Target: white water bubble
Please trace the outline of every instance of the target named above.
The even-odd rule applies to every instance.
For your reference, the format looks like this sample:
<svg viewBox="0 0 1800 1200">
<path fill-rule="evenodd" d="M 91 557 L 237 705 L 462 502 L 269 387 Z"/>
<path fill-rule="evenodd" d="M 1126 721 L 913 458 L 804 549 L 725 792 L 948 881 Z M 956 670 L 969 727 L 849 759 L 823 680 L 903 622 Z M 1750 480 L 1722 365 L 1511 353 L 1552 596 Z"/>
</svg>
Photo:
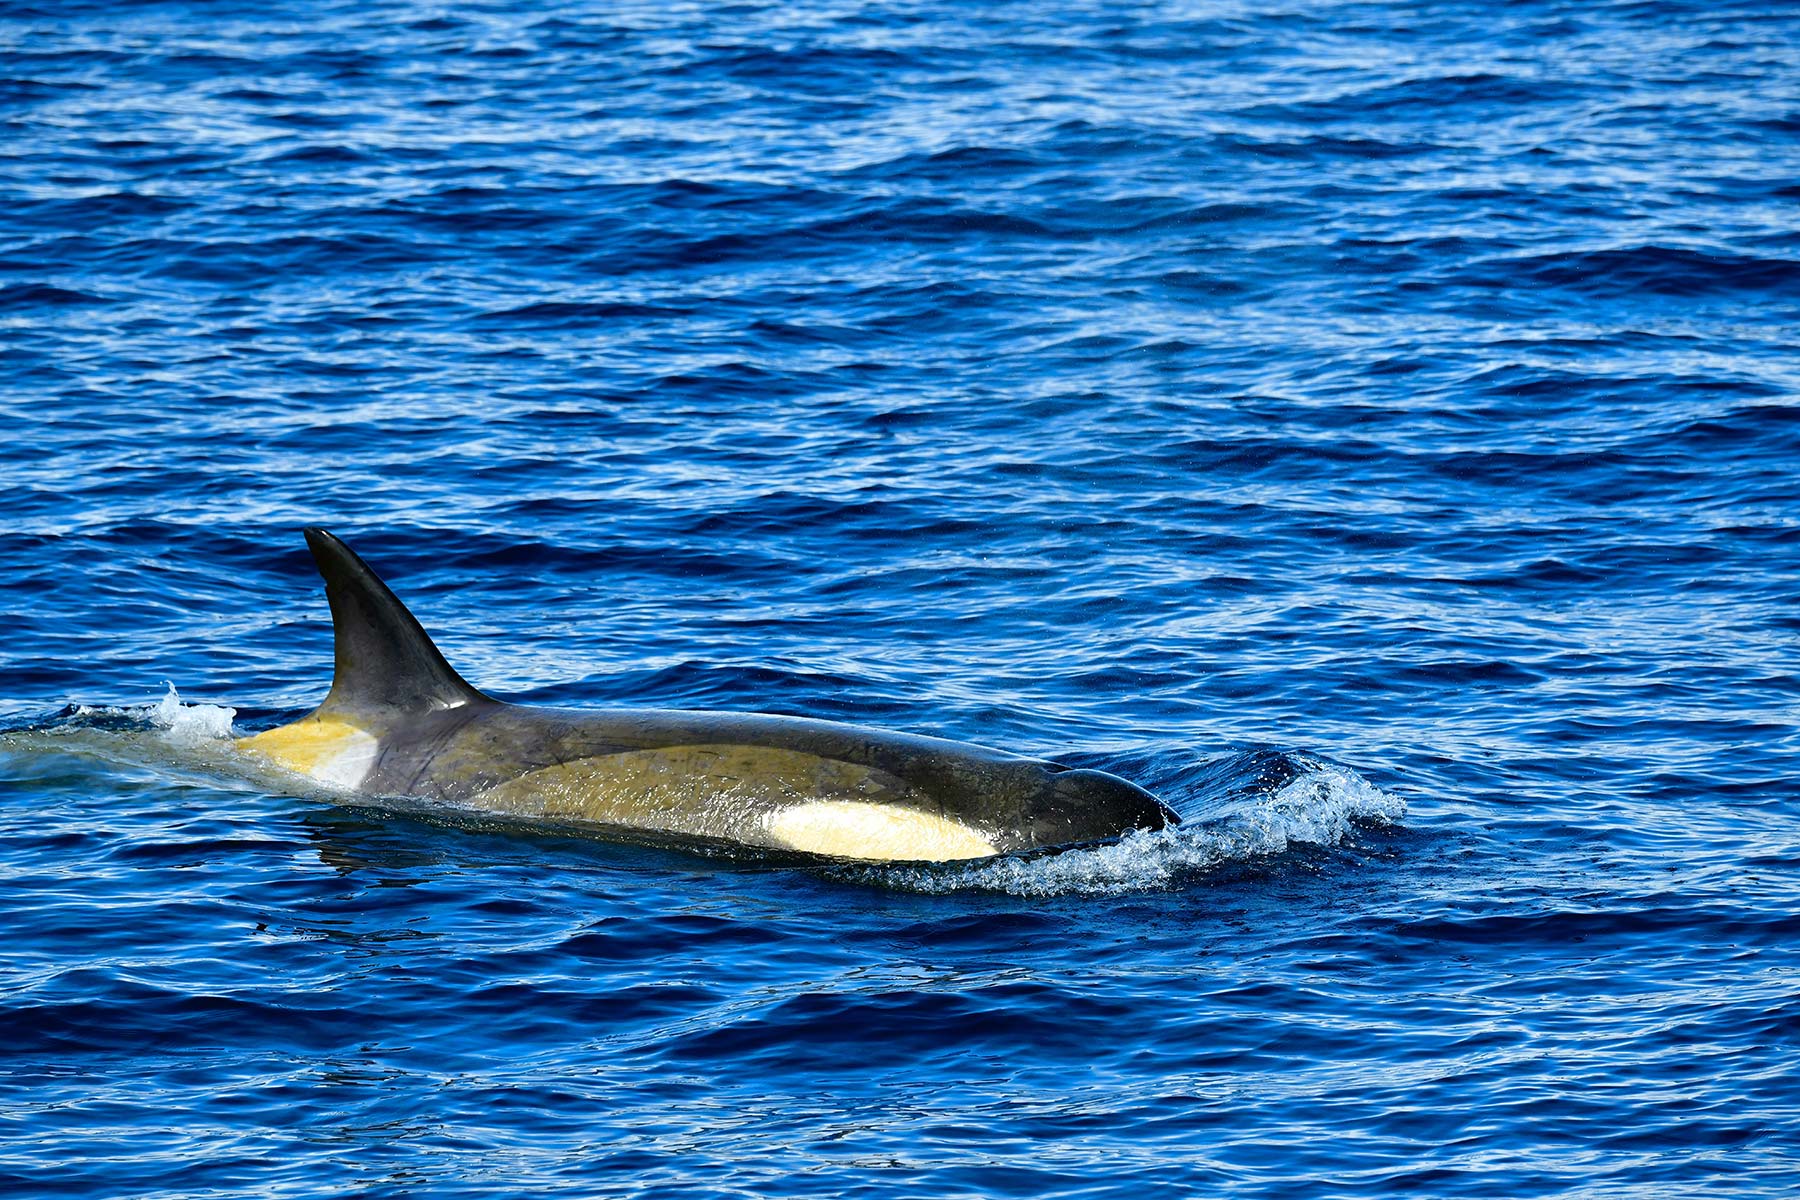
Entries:
<svg viewBox="0 0 1800 1200">
<path fill-rule="evenodd" d="M 144 714 L 153 726 L 163 731 L 168 741 L 181 746 L 195 746 L 231 738 L 236 710 L 230 707 L 205 704 L 183 704 L 173 682 L 166 682 L 167 694 Z"/>
</svg>

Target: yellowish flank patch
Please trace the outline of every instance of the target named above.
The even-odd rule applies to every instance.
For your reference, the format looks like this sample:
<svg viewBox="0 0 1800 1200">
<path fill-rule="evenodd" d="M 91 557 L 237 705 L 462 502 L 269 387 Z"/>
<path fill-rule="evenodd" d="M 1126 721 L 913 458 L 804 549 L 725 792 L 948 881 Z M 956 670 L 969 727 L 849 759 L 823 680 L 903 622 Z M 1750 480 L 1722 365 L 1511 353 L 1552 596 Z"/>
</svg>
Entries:
<svg viewBox="0 0 1800 1200">
<path fill-rule="evenodd" d="M 740 839 L 749 835 L 769 809 L 818 796 L 845 796 L 872 800 L 903 792 L 905 784 L 870 768 L 781 748 L 728 744 L 694 744 L 603 755 L 542 768 L 488 789 L 473 799 L 478 806 L 530 816 L 568 817 Z"/>
<path fill-rule="evenodd" d="M 914 797 L 903 781 L 874 768 L 780 748 L 726 744 L 701 744 L 622 752 L 545 767 L 483 791 L 471 802 L 488 809 L 535 817 L 570 818 L 724 838 L 827 855 L 875 860 L 942 861 L 992 856 L 999 851 L 972 828 L 902 803 Z"/>
<path fill-rule="evenodd" d="M 814 801 L 781 809 L 764 818 L 769 832 L 790 848 L 818 854 L 877 860 L 945 861 L 993 856 L 998 852 L 993 844 L 969 827 L 943 817 L 911 809 L 852 801 Z"/>
<path fill-rule="evenodd" d="M 238 741 L 238 748 L 258 754 L 285 768 L 337 787 L 356 788 L 366 777 L 375 761 L 379 747 L 377 739 L 360 728 L 339 719 L 310 716 L 291 724 L 273 729 Z"/>
</svg>

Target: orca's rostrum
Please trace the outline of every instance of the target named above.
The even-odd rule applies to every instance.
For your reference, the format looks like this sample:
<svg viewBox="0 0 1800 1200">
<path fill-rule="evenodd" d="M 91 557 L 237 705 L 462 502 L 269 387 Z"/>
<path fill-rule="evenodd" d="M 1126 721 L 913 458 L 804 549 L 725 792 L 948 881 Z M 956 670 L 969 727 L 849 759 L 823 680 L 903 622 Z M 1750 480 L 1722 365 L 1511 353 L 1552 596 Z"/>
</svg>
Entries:
<svg viewBox="0 0 1800 1200">
<path fill-rule="evenodd" d="M 668 710 L 577 711 L 514 705 L 490 698 L 457 675 L 409 611 L 357 555 L 328 531 L 308 528 L 305 535 L 325 582 L 335 631 L 335 675 L 327 698 L 307 717 L 241 740 L 241 747 L 324 784 L 372 796 L 427 798 L 481 810 L 862 860 L 949 861 L 1111 840 L 1135 829 L 1158 829 L 1178 821 L 1153 795 L 1118 777 L 953 741 L 791 716 Z"/>
</svg>

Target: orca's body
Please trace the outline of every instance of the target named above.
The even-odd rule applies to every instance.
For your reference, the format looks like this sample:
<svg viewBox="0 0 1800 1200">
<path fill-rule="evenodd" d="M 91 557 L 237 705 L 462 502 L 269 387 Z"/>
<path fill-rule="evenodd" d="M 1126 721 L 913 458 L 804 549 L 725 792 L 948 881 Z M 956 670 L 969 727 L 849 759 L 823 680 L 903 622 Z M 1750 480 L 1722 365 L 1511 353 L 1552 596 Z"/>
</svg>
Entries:
<svg viewBox="0 0 1800 1200">
<path fill-rule="evenodd" d="M 325 581 L 335 626 L 335 677 L 327 699 L 307 718 L 242 740 L 242 747 L 328 785 L 374 796 L 424 797 L 479 809 L 856 859 L 944 861 L 1109 840 L 1135 829 L 1159 829 L 1178 819 L 1149 793 L 1117 777 L 946 740 L 788 716 L 656 710 L 588 712 L 509 705 L 482 694 L 452 670 L 416 620 L 358 556 L 330 533 L 310 528 L 305 534 Z"/>
</svg>

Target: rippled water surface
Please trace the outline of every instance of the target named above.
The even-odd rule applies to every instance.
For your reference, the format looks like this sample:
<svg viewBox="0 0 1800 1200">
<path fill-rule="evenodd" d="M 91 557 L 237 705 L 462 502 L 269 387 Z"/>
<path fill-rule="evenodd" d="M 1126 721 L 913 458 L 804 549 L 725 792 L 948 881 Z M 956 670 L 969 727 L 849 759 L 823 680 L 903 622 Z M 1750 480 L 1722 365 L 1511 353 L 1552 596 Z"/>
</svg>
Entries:
<svg viewBox="0 0 1800 1200">
<path fill-rule="evenodd" d="M 1643 1197 L 1791 1195 L 1800 1184 L 1800 821 L 1794 778 L 1800 583 L 1800 22 L 1787 6 L 1723 2 L 1313 3 L 96 3 L 0 3 L 0 590 L 0 1184 L 9 1196 Z M 1182 812 L 1181 829 L 1045 858 L 937 867 L 814 866 L 632 846 L 439 809 L 352 802 L 252 769 L 228 739 L 310 710 L 330 678 L 331 628 L 299 527 L 340 532 L 389 578 L 466 676 L 509 700 L 779 711 L 953 737 L 1126 774 Z"/>
</svg>

